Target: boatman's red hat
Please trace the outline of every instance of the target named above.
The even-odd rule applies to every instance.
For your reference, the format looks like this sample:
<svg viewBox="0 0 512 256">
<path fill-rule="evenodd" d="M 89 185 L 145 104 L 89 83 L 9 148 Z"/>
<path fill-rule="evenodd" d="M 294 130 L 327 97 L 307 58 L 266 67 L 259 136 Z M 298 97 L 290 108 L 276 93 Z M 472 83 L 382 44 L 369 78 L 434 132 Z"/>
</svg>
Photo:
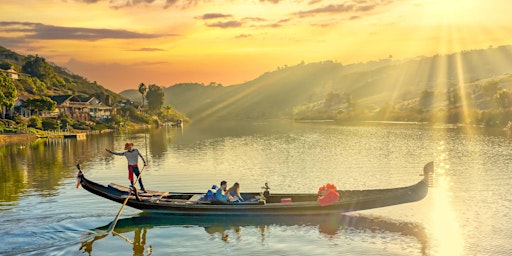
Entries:
<svg viewBox="0 0 512 256">
<path fill-rule="evenodd" d="M 134 144 L 129 142 L 127 144 L 126 142 L 124 149 L 127 150 L 129 146 L 130 148 L 130 146 L 133 147 L 134 145 Z"/>
</svg>

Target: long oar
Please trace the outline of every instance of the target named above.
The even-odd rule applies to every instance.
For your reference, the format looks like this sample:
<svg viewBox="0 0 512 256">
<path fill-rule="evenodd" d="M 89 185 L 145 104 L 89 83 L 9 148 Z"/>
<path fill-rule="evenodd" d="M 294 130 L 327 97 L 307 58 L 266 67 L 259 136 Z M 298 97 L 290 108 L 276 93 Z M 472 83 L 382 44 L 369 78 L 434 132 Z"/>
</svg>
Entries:
<svg viewBox="0 0 512 256">
<path fill-rule="evenodd" d="M 126 198 L 117 215 L 114 220 L 111 224 L 107 232 L 112 232 L 115 227 L 124 208 L 131 195 L 131 188 L 130 191 Z M 134 188 L 141 177 L 146 166 L 144 166 L 141 170 L 137 178 L 134 183 L 133 188 Z M 136 194 L 137 193 L 136 189 L 134 189 L 134 193 Z"/>
</svg>

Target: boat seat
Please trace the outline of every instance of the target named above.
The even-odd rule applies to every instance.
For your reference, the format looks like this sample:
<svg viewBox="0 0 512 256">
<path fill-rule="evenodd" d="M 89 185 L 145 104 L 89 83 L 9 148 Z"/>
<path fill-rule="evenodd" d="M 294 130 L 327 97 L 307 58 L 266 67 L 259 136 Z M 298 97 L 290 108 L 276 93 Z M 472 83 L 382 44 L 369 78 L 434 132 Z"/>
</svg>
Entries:
<svg viewBox="0 0 512 256">
<path fill-rule="evenodd" d="M 190 201 L 194 201 L 196 202 L 200 200 L 198 199 L 200 199 L 205 195 L 200 194 L 196 194 L 192 196 L 189 200 Z"/>
<path fill-rule="evenodd" d="M 113 183 L 109 183 L 111 184 L 108 184 L 108 187 L 114 188 L 114 189 L 126 192 L 130 191 L 129 190 L 129 188 L 124 186 Z"/>
<path fill-rule="evenodd" d="M 107 186 L 117 190 L 125 192 L 128 192 L 129 190 L 129 188 L 128 187 L 113 183 L 109 183 L 111 184 L 107 184 L 109 185 Z M 156 195 L 161 195 L 165 193 L 163 192 L 155 191 L 151 190 L 147 190 L 147 193 L 144 193 L 138 189 L 139 193 L 140 194 L 149 195 L 147 196 Z"/>
</svg>

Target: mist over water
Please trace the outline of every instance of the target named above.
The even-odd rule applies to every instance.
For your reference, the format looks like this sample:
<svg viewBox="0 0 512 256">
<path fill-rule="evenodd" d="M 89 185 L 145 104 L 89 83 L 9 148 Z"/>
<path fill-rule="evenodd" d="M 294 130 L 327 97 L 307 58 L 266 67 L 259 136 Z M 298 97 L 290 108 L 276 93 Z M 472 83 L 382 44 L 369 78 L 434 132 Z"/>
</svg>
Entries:
<svg viewBox="0 0 512 256">
<path fill-rule="evenodd" d="M 289 121 L 229 122 L 193 123 L 183 129 L 163 128 L 131 133 L 90 136 L 85 141 L 65 140 L 44 140 L 0 147 L 0 235 L 3 241 L 0 245 L 0 254 L 16 254 L 97 255 L 167 255 L 171 253 L 185 255 L 203 255 L 209 252 L 227 254 L 270 255 L 509 255 L 512 251 L 511 213 L 512 207 L 511 140 L 504 134 L 488 134 L 474 131 L 468 133 L 450 129 L 442 129 L 413 125 L 341 126 L 333 124 L 296 123 Z M 76 163 L 80 162 L 87 178 L 103 184 L 114 183 L 128 185 L 126 159 L 106 154 L 105 148 L 121 151 L 125 141 L 131 141 L 150 160 L 143 176 L 144 185 L 151 190 L 201 192 L 224 179 L 231 183 L 240 182 L 242 191 L 260 191 L 263 184 L 268 181 L 272 193 L 287 192 L 315 193 L 320 185 L 331 182 L 341 189 L 366 189 L 405 186 L 418 182 L 424 164 L 434 160 L 436 168 L 435 184 L 425 199 L 420 202 L 342 215 L 314 218 L 206 218 L 145 215 L 134 209 L 126 208 L 116 229 L 121 236 L 100 236 L 119 211 L 120 205 L 75 188 Z"/>
</svg>

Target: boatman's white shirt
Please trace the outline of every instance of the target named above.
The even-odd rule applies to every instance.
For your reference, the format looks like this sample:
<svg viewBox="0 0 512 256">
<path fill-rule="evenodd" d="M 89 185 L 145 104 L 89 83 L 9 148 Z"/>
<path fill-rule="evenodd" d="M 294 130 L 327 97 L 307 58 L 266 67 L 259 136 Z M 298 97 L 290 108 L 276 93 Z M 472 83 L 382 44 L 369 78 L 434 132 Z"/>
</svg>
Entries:
<svg viewBox="0 0 512 256">
<path fill-rule="evenodd" d="M 145 165 L 146 162 L 142 155 L 138 149 L 133 149 L 132 151 L 116 152 L 110 151 L 110 153 L 121 156 L 125 156 L 128 161 L 128 165 L 137 165 L 138 163 L 138 157 L 140 156 Z"/>
</svg>

